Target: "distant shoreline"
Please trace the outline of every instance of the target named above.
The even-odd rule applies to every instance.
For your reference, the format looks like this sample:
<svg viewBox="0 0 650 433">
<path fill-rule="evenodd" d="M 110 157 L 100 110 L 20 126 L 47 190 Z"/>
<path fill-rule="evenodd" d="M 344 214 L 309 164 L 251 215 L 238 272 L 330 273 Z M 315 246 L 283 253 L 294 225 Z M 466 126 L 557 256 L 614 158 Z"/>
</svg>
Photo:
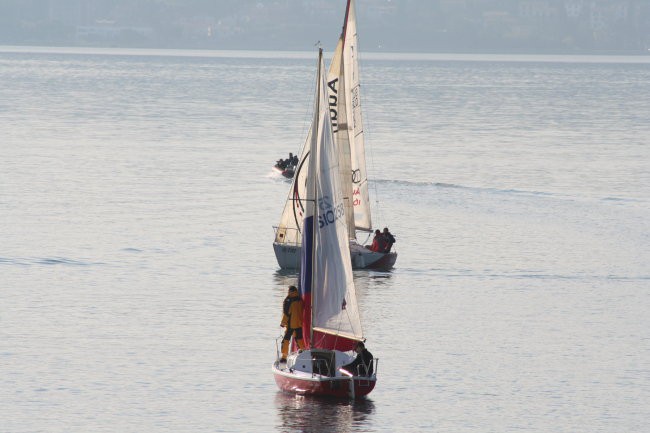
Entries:
<svg viewBox="0 0 650 433">
<path fill-rule="evenodd" d="M 0 53 L 96 55 L 133 56 L 195 57 L 216 58 L 248 58 L 271 59 L 299 59 L 312 60 L 315 52 L 307 51 L 240 50 L 179 49 L 147 48 L 72 47 L 11 45 L 0 45 Z M 522 53 L 514 54 L 484 53 L 408 53 L 386 52 L 364 52 L 361 60 L 412 61 L 452 61 L 475 62 L 541 62 L 564 63 L 617 63 L 650 64 L 650 55 L 609 53 L 603 54 L 526 54 Z"/>
</svg>

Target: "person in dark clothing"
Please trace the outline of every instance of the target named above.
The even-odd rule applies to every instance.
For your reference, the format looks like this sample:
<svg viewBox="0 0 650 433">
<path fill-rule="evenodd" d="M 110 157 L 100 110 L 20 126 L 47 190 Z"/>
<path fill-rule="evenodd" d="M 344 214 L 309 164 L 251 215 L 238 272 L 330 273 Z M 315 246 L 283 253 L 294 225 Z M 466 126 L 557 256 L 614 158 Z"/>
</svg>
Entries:
<svg viewBox="0 0 650 433">
<path fill-rule="evenodd" d="M 354 376 L 363 376 L 370 377 L 373 373 L 373 356 L 365 347 L 364 342 L 358 342 L 354 349 L 357 354 L 356 358 L 352 362 L 341 367 L 340 369 Z"/>
<path fill-rule="evenodd" d="M 392 247 L 392 246 L 396 241 L 395 237 L 391 234 L 387 227 L 386 226 L 383 230 L 383 234 L 385 242 L 385 245 L 384 252 L 389 253 Z"/>
</svg>

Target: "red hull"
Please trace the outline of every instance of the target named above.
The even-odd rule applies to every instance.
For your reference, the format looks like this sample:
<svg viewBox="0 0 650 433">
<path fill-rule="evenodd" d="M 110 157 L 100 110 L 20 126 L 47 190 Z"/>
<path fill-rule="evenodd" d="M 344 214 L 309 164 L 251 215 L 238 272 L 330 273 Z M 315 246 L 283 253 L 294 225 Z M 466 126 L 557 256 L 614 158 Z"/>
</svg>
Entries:
<svg viewBox="0 0 650 433">
<path fill-rule="evenodd" d="M 274 377 L 278 386 L 282 391 L 302 395 L 308 395 L 341 398 L 356 398 L 368 395 L 374 388 L 377 380 L 373 378 L 362 378 L 358 377 L 352 378 L 345 377 L 345 378 L 338 377 L 334 378 L 317 376 L 315 377 L 291 377 L 291 374 L 284 374 L 277 367 L 277 363 L 273 367 Z M 352 396 L 350 382 L 354 381 L 354 393 Z"/>
</svg>

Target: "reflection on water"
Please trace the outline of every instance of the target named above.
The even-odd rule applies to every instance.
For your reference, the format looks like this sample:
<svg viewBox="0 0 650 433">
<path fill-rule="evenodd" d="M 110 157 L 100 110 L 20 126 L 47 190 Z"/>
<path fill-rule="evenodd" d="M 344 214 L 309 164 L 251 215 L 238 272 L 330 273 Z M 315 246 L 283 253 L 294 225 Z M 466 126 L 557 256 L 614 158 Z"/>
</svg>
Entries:
<svg viewBox="0 0 650 433">
<path fill-rule="evenodd" d="M 278 392 L 275 399 L 275 403 L 280 424 L 276 430 L 283 432 L 312 432 L 316 433 L 323 432 L 344 432 L 358 431 L 359 427 L 367 424 L 372 418 L 376 408 L 373 401 L 367 398 L 352 401 L 300 396 Z"/>
<path fill-rule="evenodd" d="M 289 285 L 296 285 L 298 280 L 299 276 L 298 270 L 292 269 L 277 269 L 273 275 L 275 283 L 279 287 L 285 287 L 285 288 Z"/>
<path fill-rule="evenodd" d="M 388 282 L 393 275 L 394 269 L 386 271 L 360 270 L 353 270 L 355 285 L 358 288 L 366 288 L 372 285 L 381 285 Z M 298 283 L 299 271 L 295 269 L 277 269 L 273 274 L 274 281 L 279 288 Z"/>
</svg>

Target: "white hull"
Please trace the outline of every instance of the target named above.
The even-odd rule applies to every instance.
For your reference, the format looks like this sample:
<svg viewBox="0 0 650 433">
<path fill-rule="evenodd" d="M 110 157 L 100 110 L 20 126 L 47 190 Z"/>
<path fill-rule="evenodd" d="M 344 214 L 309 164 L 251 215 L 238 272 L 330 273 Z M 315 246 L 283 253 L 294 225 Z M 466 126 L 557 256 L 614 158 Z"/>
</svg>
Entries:
<svg viewBox="0 0 650 433">
<path fill-rule="evenodd" d="M 274 250 L 279 266 L 283 269 L 298 269 L 300 262 L 300 253 L 301 249 L 300 246 L 292 246 L 282 243 L 274 242 L 273 245 Z"/>
<path fill-rule="evenodd" d="M 392 268 L 397 258 L 397 253 L 393 252 L 387 254 L 385 253 L 374 252 L 354 242 L 350 244 L 350 254 L 353 269 L 380 269 L 384 270 Z M 273 247 L 279 266 L 283 269 L 298 269 L 300 266 L 300 256 L 301 246 L 291 245 L 274 242 Z"/>
</svg>

